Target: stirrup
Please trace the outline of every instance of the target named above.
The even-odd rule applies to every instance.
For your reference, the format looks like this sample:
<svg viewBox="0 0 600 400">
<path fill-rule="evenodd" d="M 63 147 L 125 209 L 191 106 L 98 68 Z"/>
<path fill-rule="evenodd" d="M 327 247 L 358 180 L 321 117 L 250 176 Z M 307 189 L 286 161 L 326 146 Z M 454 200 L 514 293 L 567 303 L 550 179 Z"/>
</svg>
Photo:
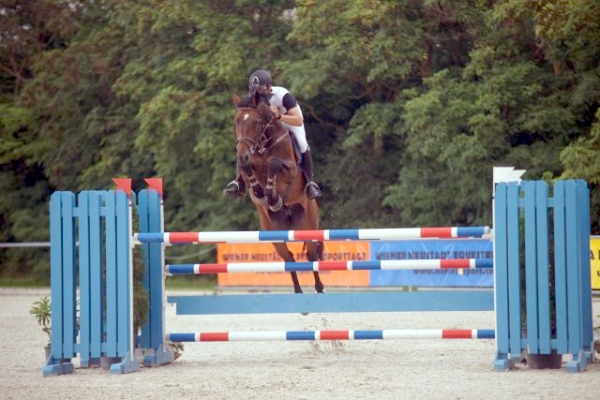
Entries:
<svg viewBox="0 0 600 400">
<path fill-rule="evenodd" d="M 227 185 L 223 192 L 225 196 L 232 198 L 235 198 L 241 196 L 242 194 L 240 186 L 236 179 L 234 180 L 227 184 Z"/>
<path fill-rule="evenodd" d="M 306 185 L 305 190 L 308 198 L 312 200 L 313 199 L 318 198 L 322 196 L 322 194 L 318 185 L 313 181 L 309 181 Z"/>
</svg>

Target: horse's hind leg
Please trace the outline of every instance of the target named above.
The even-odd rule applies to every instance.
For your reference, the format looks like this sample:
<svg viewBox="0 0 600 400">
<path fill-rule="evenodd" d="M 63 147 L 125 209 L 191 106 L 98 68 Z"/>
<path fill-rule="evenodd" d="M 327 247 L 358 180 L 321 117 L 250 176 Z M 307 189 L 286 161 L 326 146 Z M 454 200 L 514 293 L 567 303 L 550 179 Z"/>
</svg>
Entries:
<svg viewBox="0 0 600 400">
<path fill-rule="evenodd" d="M 289 250 L 286 243 L 272 243 L 276 251 L 286 262 L 295 262 L 293 255 Z M 290 272 L 294 287 L 294 293 L 303 293 L 297 276 L 297 272 Z"/>
<path fill-rule="evenodd" d="M 323 242 L 308 243 L 307 248 L 307 256 L 309 261 L 317 261 L 323 259 Z M 319 293 L 324 293 L 324 285 L 321 280 L 318 271 L 313 272 L 315 283 L 315 290 Z"/>
</svg>

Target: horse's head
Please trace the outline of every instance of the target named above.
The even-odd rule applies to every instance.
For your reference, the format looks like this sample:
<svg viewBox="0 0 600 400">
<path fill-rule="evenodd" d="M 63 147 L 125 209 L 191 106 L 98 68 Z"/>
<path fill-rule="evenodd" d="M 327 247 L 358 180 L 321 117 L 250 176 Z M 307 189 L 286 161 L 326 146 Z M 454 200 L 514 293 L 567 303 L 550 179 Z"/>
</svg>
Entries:
<svg viewBox="0 0 600 400">
<path fill-rule="evenodd" d="M 241 165 L 249 164 L 251 155 L 263 155 L 269 147 L 271 142 L 272 126 L 274 125 L 273 115 L 270 110 L 268 105 L 255 95 L 245 95 L 241 97 L 234 93 L 232 96 L 233 101 L 237 108 L 234 120 L 236 138 L 238 145 L 238 160 Z"/>
<path fill-rule="evenodd" d="M 232 94 L 232 99 L 237 108 L 234 120 L 236 137 L 238 141 L 243 138 L 255 141 L 259 140 L 259 135 L 265 135 L 269 124 L 272 120 L 273 116 L 267 104 L 261 101 L 256 97 L 249 95 L 245 95 L 241 97 L 236 94 Z"/>
</svg>

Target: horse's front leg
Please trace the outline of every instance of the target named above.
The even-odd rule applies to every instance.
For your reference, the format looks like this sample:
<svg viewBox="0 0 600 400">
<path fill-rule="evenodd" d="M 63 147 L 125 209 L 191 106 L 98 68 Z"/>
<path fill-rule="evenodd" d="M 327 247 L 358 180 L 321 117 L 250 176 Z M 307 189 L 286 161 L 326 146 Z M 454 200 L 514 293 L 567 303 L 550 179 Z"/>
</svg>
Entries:
<svg viewBox="0 0 600 400">
<path fill-rule="evenodd" d="M 254 197 L 261 199 L 265 196 L 265 194 L 262 186 L 254 174 L 251 163 L 249 158 L 242 154 L 238 156 L 238 162 L 241 168 L 244 172 L 248 179 L 248 183 L 250 188 L 253 192 Z"/>
<path fill-rule="evenodd" d="M 307 244 L 307 256 L 309 261 L 314 261 L 323 260 L 323 242 L 311 242 Z M 318 271 L 313 272 L 315 283 L 315 289 L 317 293 L 324 293 L 324 285 L 321 280 Z"/>
<path fill-rule="evenodd" d="M 276 251 L 286 262 L 295 262 L 294 256 L 289 249 L 286 243 L 272 243 Z M 296 272 L 290 272 L 292 279 L 294 287 L 294 293 L 303 293 Z"/>
<path fill-rule="evenodd" d="M 265 189 L 268 199 L 269 209 L 274 212 L 278 211 L 282 208 L 283 202 L 282 198 L 277 194 L 277 177 L 283 168 L 284 164 L 283 160 L 280 158 L 274 158 L 269 161 L 268 170 L 268 174 L 267 183 Z"/>
</svg>

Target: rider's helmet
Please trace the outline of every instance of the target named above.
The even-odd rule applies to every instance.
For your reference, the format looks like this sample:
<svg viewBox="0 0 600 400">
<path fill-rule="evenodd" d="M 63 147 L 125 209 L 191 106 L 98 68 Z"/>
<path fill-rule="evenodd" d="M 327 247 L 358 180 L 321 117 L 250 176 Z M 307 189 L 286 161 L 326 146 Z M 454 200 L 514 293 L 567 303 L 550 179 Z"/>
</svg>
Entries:
<svg viewBox="0 0 600 400">
<path fill-rule="evenodd" d="M 262 70 L 256 70 L 250 75 L 249 82 L 249 92 L 252 93 L 263 87 L 267 85 L 272 85 L 272 78 L 269 72 Z"/>
</svg>

